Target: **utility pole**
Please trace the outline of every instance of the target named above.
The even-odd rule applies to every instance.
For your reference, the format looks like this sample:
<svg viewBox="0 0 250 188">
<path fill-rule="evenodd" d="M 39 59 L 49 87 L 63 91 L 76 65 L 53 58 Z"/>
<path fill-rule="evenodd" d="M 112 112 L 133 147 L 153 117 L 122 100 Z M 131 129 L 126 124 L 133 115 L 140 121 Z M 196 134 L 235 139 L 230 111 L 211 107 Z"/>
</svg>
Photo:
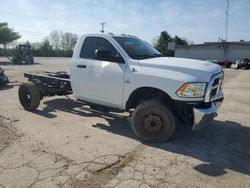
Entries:
<svg viewBox="0 0 250 188">
<path fill-rule="evenodd" d="M 228 39 L 228 32 L 229 18 L 229 0 L 226 0 L 226 28 L 225 39 L 226 43 Z"/>
<path fill-rule="evenodd" d="M 101 25 L 101 29 L 100 32 L 103 33 L 104 33 L 104 25 L 107 23 L 101 22 L 100 25 Z"/>
<path fill-rule="evenodd" d="M 225 61 L 227 61 L 228 51 L 228 42 L 227 44 L 228 38 L 228 33 L 229 17 L 229 7 L 230 9 L 229 4 L 229 0 L 226 0 L 226 13 L 225 11 L 226 15 L 226 23 L 225 28 L 226 26 L 225 31 L 225 42 L 223 43 L 224 53 L 224 57 Z"/>
</svg>

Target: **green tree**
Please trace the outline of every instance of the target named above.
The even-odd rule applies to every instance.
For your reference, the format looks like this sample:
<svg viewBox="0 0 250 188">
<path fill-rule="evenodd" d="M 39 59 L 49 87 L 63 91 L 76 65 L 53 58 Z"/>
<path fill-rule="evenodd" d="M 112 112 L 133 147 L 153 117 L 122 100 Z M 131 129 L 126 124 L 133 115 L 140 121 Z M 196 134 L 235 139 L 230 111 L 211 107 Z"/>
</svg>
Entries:
<svg viewBox="0 0 250 188">
<path fill-rule="evenodd" d="M 172 54 L 172 52 L 171 51 L 167 49 L 167 46 L 168 42 L 172 42 L 172 38 L 171 37 L 168 33 L 167 31 L 162 31 L 160 34 L 159 38 L 158 39 L 155 44 L 155 48 L 165 56 L 171 56 Z"/>
<path fill-rule="evenodd" d="M 8 23 L 6 22 L 4 23 L 0 23 L 0 45 L 1 43 L 4 47 L 4 52 L 5 52 L 7 44 L 11 42 L 20 38 L 21 36 L 11 28 L 8 27 Z"/>
<path fill-rule="evenodd" d="M 41 51 L 43 56 L 48 56 L 52 55 L 53 51 L 52 46 L 50 43 L 50 42 L 46 37 L 42 42 L 40 48 Z"/>
<path fill-rule="evenodd" d="M 1 23 L 0 21 L 0 27 L 7 26 L 7 22 L 6 22 Z"/>
<path fill-rule="evenodd" d="M 173 39 L 172 37 L 172 42 L 174 42 L 178 45 L 188 45 L 188 42 L 184 39 L 177 36 L 176 35 Z"/>
<path fill-rule="evenodd" d="M 177 46 L 178 45 L 188 45 L 187 39 L 186 41 L 185 39 L 178 37 L 176 34 L 175 37 L 171 37 L 171 35 L 169 35 L 167 31 L 162 31 L 159 36 L 158 39 L 155 39 L 154 46 L 154 47 L 165 56 L 174 56 L 174 51 L 168 49 L 168 43 L 171 42 L 175 42 Z"/>
</svg>

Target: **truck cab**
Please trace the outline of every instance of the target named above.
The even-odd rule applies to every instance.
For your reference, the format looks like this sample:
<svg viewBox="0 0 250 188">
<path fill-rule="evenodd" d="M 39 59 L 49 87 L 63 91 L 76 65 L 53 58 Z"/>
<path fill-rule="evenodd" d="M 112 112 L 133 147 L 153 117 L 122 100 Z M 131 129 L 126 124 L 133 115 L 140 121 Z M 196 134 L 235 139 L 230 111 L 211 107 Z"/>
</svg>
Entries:
<svg viewBox="0 0 250 188">
<path fill-rule="evenodd" d="M 208 119 L 212 119 L 216 114 L 216 110 L 214 106 L 219 107 L 223 99 L 222 84 L 223 76 L 223 72 L 220 66 L 208 62 L 196 60 L 180 58 L 164 57 L 148 43 L 136 37 L 127 36 L 105 35 L 85 35 L 80 37 L 75 48 L 70 66 L 71 84 L 72 88 L 77 99 L 112 107 L 124 110 L 134 108 L 142 102 L 140 101 L 148 100 L 150 93 L 161 93 L 168 102 L 177 113 L 183 121 L 187 122 L 187 117 L 180 113 L 180 109 L 184 108 L 187 111 L 191 111 L 192 120 L 193 128 L 199 128 L 197 118 L 201 118 L 202 114 L 210 114 Z M 211 114 L 209 110 L 214 111 Z"/>
</svg>

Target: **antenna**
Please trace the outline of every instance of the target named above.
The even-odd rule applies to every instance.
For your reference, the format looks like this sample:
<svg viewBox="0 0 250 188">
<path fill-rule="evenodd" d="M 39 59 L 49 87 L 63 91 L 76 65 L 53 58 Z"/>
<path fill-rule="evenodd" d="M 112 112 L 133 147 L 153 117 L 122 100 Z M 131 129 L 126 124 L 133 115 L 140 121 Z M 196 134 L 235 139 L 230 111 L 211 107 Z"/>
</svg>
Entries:
<svg viewBox="0 0 250 188">
<path fill-rule="evenodd" d="M 107 23 L 101 22 L 100 24 L 102 28 L 101 28 L 100 32 L 103 33 L 104 33 L 104 25 Z"/>
<path fill-rule="evenodd" d="M 229 4 L 229 0 L 226 0 L 226 29 L 225 33 L 226 31 L 225 35 L 225 39 L 226 43 L 228 39 L 228 32 L 229 18 L 229 7 L 230 9 Z"/>
</svg>

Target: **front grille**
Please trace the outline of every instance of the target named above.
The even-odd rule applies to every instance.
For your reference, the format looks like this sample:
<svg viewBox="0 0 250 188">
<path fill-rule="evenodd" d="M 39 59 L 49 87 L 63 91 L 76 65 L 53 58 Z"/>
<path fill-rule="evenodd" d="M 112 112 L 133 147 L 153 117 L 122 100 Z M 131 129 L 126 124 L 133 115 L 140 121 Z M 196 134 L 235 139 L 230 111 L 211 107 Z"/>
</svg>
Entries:
<svg viewBox="0 0 250 188">
<path fill-rule="evenodd" d="M 213 89 L 212 89 L 211 93 L 211 97 L 215 96 L 217 93 L 217 88 Z"/>
<path fill-rule="evenodd" d="M 211 92 L 210 97 L 211 98 L 214 96 L 221 90 L 222 86 L 223 79 L 223 75 L 221 75 L 221 76 L 215 79 L 214 80 L 212 84 L 212 88 Z"/>
<path fill-rule="evenodd" d="M 223 72 L 221 72 L 221 73 L 213 75 L 208 83 L 205 95 L 204 102 L 207 103 L 211 102 L 212 101 L 217 100 L 217 98 L 219 98 L 223 97 L 223 92 L 221 91 L 222 89 L 222 84 L 224 76 Z"/>
<path fill-rule="evenodd" d="M 213 81 L 215 82 L 211 85 L 215 86 L 219 84 L 220 78 L 217 78 Z"/>
</svg>

